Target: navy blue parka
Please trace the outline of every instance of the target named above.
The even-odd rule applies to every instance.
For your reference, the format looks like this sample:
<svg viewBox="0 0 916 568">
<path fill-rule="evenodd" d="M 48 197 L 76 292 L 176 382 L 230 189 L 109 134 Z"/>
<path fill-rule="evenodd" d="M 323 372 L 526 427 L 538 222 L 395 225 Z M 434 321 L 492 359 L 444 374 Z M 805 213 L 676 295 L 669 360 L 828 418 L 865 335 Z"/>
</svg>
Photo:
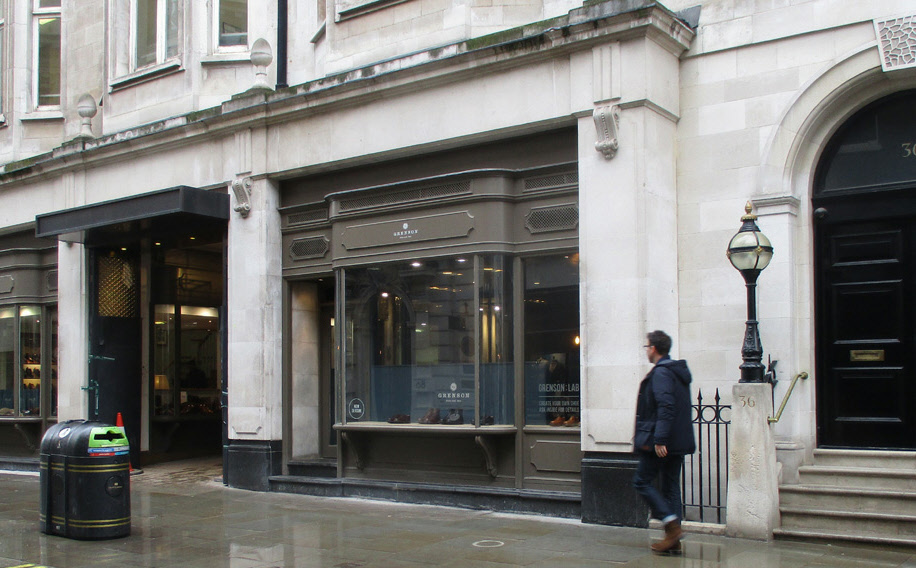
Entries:
<svg viewBox="0 0 916 568">
<path fill-rule="evenodd" d="M 657 361 L 655 365 L 640 384 L 636 415 L 636 431 L 634 439 L 634 447 L 636 451 L 654 451 L 654 445 L 665 445 L 670 455 L 684 455 L 694 453 L 696 448 L 692 422 L 692 413 L 690 391 L 691 375 L 685 360 L 673 360 L 666 355 Z"/>
</svg>

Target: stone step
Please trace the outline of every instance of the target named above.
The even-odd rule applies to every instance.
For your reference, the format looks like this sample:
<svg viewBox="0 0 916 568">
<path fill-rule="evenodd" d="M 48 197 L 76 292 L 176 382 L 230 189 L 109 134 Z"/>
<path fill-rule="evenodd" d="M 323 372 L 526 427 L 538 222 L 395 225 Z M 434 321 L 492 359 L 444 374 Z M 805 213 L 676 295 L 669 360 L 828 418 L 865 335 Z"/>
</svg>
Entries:
<svg viewBox="0 0 916 568">
<path fill-rule="evenodd" d="M 869 536 L 899 538 L 916 540 L 916 515 L 911 515 L 833 510 L 821 510 L 780 506 L 781 529 L 799 529 L 842 534 L 851 534 L 856 533 Z"/>
<path fill-rule="evenodd" d="M 893 546 L 916 547 L 916 538 L 912 538 L 884 535 L 863 535 L 858 531 L 848 532 L 813 529 L 787 528 L 782 527 L 774 530 L 774 537 L 781 540 L 791 540 L 810 541 L 815 540 L 831 542 L 845 542 L 886 546 Z"/>
<path fill-rule="evenodd" d="M 857 511 L 875 513 L 893 513 L 916 516 L 916 492 L 873 489 L 804 485 L 786 485 L 779 488 L 780 505 L 796 509 L 834 509 L 846 511 Z"/>
<path fill-rule="evenodd" d="M 799 485 L 815 485 L 837 487 L 877 489 L 910 492 L 916 492 L 916 471 L 898 470 L 883 470 L 875 468 L 841 467 L 815 465 L 799 467 Z"/>
<path fill-rule="evenodd" d="M 916 452 L 873 450 L 815 449 L 814 454 L 814 461 L 816 465 L 830 467 L 848 467 L 869 468 L 885 470 L 890 469 L 916 471 Z"/>
<path fill-rule="evenodd" d="M 337 478 L 337 459 L 316 458 L 314 459 L 293 459 L 288 462 L 289 475 L 302 477 Z"/>
</svg>

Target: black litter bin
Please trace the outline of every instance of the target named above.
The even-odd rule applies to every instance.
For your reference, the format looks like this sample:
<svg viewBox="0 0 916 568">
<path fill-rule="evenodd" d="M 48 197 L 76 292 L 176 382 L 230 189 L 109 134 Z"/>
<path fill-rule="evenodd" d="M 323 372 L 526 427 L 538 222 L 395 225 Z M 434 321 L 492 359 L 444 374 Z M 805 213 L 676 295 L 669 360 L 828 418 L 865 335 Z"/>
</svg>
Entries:
<svg viewBox="0 0 916 568">
<path fill-rule="evenodd" d="M 74 420 L 56 424 L 48 429 L 42 439 L 40 451 L 40 529 L 44 533 L 78 539 L 108 539 L 130 535 L 130 474 L 129 445 L 123 428 L 94 421 Z"/>
</svg>

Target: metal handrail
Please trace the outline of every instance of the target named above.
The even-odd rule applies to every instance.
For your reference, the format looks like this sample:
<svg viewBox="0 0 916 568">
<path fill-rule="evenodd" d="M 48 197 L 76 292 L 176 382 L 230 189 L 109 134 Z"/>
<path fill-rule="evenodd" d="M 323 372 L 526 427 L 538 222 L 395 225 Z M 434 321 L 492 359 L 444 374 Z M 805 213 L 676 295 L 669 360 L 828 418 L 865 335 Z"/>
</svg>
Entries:
<svg viewBox="0 0 916 568">
<path fill-rule="evenodd" d="M 788 390 L 783 399 L 775 417 L 768 417 L 767 420 L 769 424 L 776 424 L 780 419 L 789 398 L 792 393 L 795 386 L 799 379 L 804 380 L 808 378 L 808 372 L 799 372 L 793 379 Z"/>
</svg>

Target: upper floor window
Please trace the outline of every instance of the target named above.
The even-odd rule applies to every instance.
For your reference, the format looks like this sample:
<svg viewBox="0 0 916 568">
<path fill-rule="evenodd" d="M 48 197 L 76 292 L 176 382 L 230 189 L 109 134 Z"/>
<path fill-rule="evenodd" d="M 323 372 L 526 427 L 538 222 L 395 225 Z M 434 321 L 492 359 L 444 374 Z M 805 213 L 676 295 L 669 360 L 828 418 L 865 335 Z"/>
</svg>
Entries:
<svg viewBox="0 0 916 568">
<path fill-rule="evenodd" d="M 234 46 L 248 46 L 248 0 L 215 0 L 216 33 L 218 40 L 218 47 L 222 48 Z"/>
<path fill-rule="evenodd" d="M 60 0 L 34 0 L 33 7 L 33 91 L 35 95 L 35 103 L 37 107 L 59 106 L 61 93 L 61 5 Z"/>
<path fill-rule="evenodd" d="M 134 69 L 155 65 L 163 62 L 178 55 L 178 43 L 179 17 L 178 0 L 131 0 L 131 22 L 133 42 L 131 46 L 134 52 L 132 59 Z"/>
</svg>

